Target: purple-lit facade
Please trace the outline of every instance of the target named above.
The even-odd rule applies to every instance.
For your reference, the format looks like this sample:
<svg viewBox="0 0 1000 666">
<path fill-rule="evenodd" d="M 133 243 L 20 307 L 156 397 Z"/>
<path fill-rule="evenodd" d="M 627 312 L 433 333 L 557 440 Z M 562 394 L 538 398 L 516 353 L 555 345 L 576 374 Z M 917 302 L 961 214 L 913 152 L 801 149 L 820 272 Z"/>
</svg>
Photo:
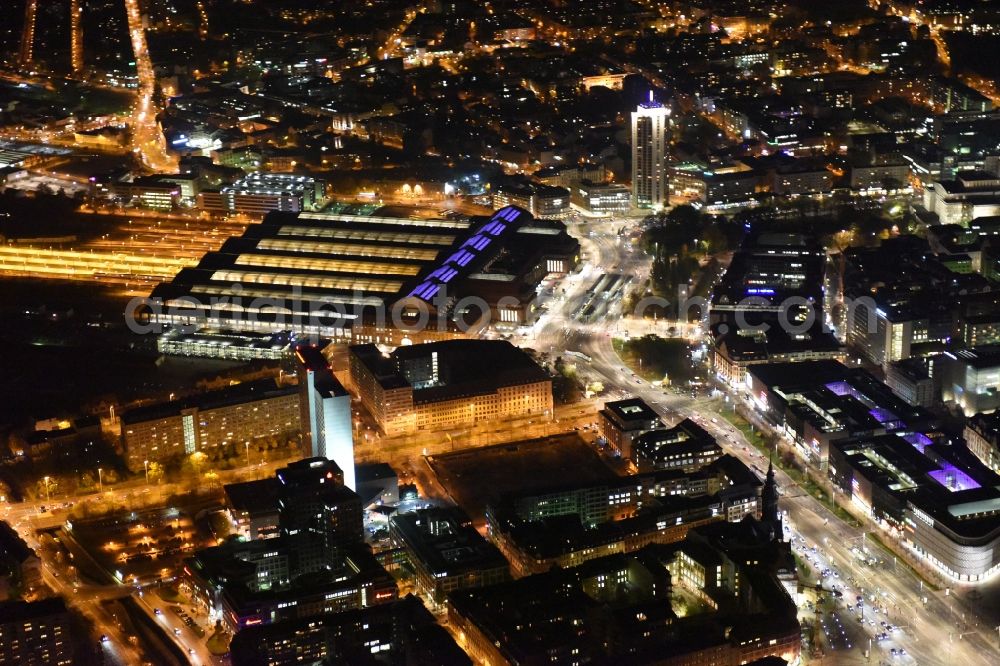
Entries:
<svg viewBox="0 0 1000 666">
<path fill-rule="evenodd" d="M 869 515 L 914 553 L 932 564 L 943 574 L 959 582 L 979 583 L 1000 573 L 1000 478 L 964 447 L 954 445 L 938 433 L 932 437 L 919 431 L 837 441 L 831 446 L 828 473 L 834 484 L 848 495 L 856 506 Z"/>
</svg>

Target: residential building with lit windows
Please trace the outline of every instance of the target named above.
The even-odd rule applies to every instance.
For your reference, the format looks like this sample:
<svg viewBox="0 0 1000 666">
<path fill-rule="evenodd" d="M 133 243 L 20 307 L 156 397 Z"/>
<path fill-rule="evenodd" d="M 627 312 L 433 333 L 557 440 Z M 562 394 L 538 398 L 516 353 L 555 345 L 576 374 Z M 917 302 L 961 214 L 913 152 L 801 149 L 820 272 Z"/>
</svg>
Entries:
<svg viewBox="0 0 1000 666">
<path fill-rule="evenodd" d="M 390 354 L 384 354 L 373 344 L 351 346 L 350 351 L 351 379 L 359 394 L 362 403 L 372 415 L 381 431 L 388 435 L 420 431 L 434 431 L 533 415 L 551 419 L 553 407 L 552 379 L 529 355 L 505 341 L 477 340 L 452 340 L 400 347 Z"/>
<path fill-rule="evenodd" d="M 685 538 L 671 544 L 652 544 L 628 553 L 616 553 L 589 560 L 574 567 L 557 568 L 491 587 L 453 592 L 448 598 L 448 623 L 462 634 L 467 651 L 476 663 L 663 663 L 663 659 L 680 666 L 750 664 L 767 657 L 778 657 L 791 664 L 798 660 L 801 647 L 801 631 L 793 601 L 783 581 L 794 578 L 794 563 L 788 544 L 773 540 L 762 524 L 750 517 L 738 523 L 715 523 L 690 529 Z M 671 600 L 683 595 L 695 596 L 706 606 L 703 613 L 687 614 Z"/>
<path fill-rule="evenodd" d="M 62 598 L 51 598 L 33 602 L 19 601 L 0 602 L 0 663 L 24 666 L 68 666 L 74 663 L 74 641 L 72 635 L 70 614 Z"/>
<path fill-rule="evenodd" d="M 165 461 L 200 452 L 218 451 L 226 447 L 235 447 L 235 452 L 242 454 L 245 447 L 265 438 L 297 437 L 301 430 L 298 386 L 279 386 L 272 378 L 248 382 L 190 397 L 131 409 L 121 415 L 121 436 L 127 468 L 134 472 L 143 470 L 146 463 Z"/>
<path fill-rule="evenodd" d="M 438 625 L 435 618 L 416 596 L 409 595 L 393 603 L 293 620 L 286 620 L 267 625 L 247 628 L 237 634 L 229 647 L 233 663 L 242 666 L 273 666 L 307 663 L 364 663 L 384 659 L 389 663 L 412 664 L 446 664 L 450 666 L 471 666 L 472 662 L 445 629 Z"/>
<path fill-rule="evenodd" d="M 536 303 L 539 286 L 548 275 L 569 273 L 579 263 L 579 244 L 559 221 L 537 219 L 525 210 L 509 206 L 488 217 L 410 218 L 379 216 L 375 208 L 343 207 L 331 212 L 271 213 L 259 224 L 250 225 L 242 236 L 228 239 L 219 250 L 206 254 L 197 266 L 183 269 L 169 282 L 155 287 L 147 307 L 151 324 L 226 332 L 276 333 L 284 331 L 340 343 L 372 343 L 396 346 L 405 343 L 471 337 L 491 323 L 511 327 L 533 323 L 540 313 Z"/>
<path fill-rule="evenodd" d="M 986 466 L 995 472 L 1000 473 L 1000 413 L 994 412 L 990 414 L 977 414 L 966 421 L 963 433 L 967 448 Z"/>
</svg>

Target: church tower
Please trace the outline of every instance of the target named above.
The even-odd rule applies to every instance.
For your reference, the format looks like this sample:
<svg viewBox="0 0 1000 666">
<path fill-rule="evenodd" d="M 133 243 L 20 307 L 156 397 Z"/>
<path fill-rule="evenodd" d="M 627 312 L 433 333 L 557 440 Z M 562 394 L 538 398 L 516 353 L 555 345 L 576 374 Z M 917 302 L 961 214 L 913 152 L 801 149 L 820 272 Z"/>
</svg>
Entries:
<svg viewBox="0 0 1000 666">
<path fill-rule="evenodd" d="M 778 495 L 777 488 L 774 476 L 773 463 L 769 461 L 769 465 L 761 497 L 762 503 L 761 520 L 771 531 L 772 541 L 779 541 L 783 540 L 783 530 L 782 523 L 778 506 Z"/>
</svg>

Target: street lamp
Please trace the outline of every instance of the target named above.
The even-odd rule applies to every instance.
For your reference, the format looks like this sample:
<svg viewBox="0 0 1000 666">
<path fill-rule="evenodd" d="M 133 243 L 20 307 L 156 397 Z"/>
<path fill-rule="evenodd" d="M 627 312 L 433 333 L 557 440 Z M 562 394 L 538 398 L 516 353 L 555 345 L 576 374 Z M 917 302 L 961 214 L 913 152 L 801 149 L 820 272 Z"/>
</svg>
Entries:
<svg viewBox="0 0 1000 666">
<path fill-rule="evenodd" d="M 49 502 L 50 500 L 50 491 L 49 487 L 50 481 L 50 476 L 45 476 L 43 480 L 44 482 L 46 494 L 46 501 Z"/>
<path fill-rule="evenodd" d="M 148 465 L 149 461 L 148 460 L 144 460 L 144 461 L 145 482 L 147 486 L 149 482 L 148 477 Z"/>
<path fill-rule="evenodd" d="M 246 454 L 247 464 L 248 468 L 250 466 L 249 447 L 249 441 L 246 441 L 245 444 Z"/>
<path fill-rule="evenodd" d="M 99 492 L 103 493 L 103 487 L 102 468 L 98 468 L 97 470 L 99 475 Z"/>
</svg>

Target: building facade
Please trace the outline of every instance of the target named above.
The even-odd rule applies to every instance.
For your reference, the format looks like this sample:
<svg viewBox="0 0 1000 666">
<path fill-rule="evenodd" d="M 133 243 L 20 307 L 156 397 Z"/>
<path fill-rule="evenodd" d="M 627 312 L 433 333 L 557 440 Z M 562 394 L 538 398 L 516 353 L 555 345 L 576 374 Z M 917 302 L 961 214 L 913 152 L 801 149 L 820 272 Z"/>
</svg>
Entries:
<svg viewBox="0 0 1000 666">
<path fill-rule="evenodd" d="M 74 663 L 74 643 L 72 638 L 70 614 L 61 597 L 32 602 L 16 601 L 0 602 L 0 663 L 24 666 L 69 666 Z"/>
<path fill-rule="evenodd" d="M 506 341 L 455 340 L 400 347 L 386 356 L 374 345 L 357 345 L 350 348 L 351 382 L 357 387 L 362 403 L 372 415 L 381 430 L 388 435 L 466 427 L 485 422 L 537 415 L 551 419 L 553 407 L 552 382 L 548 375 L 526 354 Z"/>
<path fill-rule="evenodd" d="M 662 209 L 669 205 L 668 170 L 670 132 L 670 109 L 653 101 L 651 93 L 650 101 L 639 106 L 631 115 L 632 181 L 632 206 L 640 208 Z"/>
<path fill-rule="evenodd" d="M 334 461 L 343 470 L 345 486 L 356 490 L 351 396 L 333 374 L 330 364 L 318 346 L 301 346 L 296 351 L 299 378 L 301 415 L 300 420 L 303 430 L 303 442 L 310 457 L 323 457 Z"/>
<path fill-rule="evenodd" d="M 229 388 L 211 392 L 190 398 L 137 408 L 123 413 L 121 417 L 121 436 L 125 460 L 130 472 L 144 470 L 146 463 L 174 459 L 197 452 L 219 451 L 227 447 L 235 447 L 237 452 L 263 438 L 278 437 L 297 437 L 300 433 L 299 388 L 278 386 L 272 379 L 241 383 Z"/>
</svg>

